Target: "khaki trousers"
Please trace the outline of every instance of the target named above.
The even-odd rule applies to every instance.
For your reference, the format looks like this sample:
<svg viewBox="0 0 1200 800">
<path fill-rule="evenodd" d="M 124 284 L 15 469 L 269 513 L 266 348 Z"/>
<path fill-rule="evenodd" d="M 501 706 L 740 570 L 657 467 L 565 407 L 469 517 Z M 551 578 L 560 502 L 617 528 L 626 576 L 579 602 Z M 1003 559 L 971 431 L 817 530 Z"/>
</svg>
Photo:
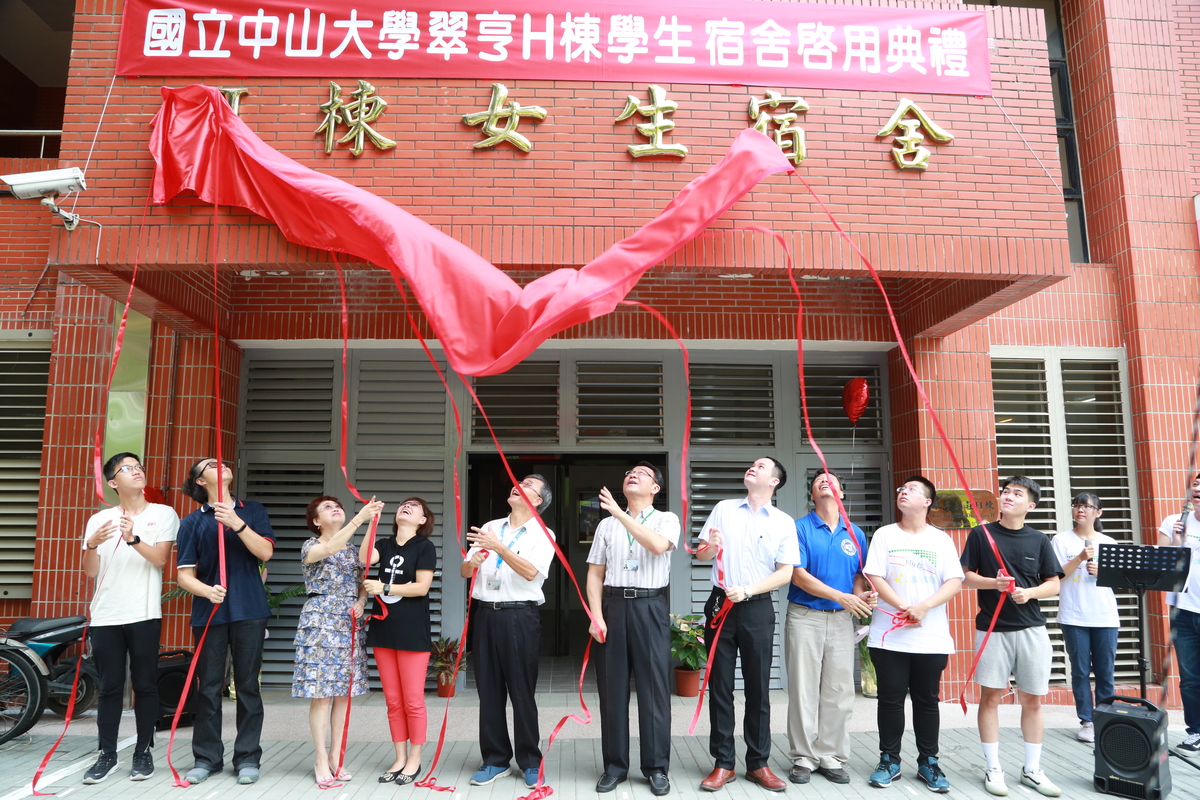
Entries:
<svg viewBox="0 0 1200 800">
<path fill-rule="evenodd" d="M 789 680 L 788 733 L 791 762 L 796 767 L 842 769 L 849 759 L 850 741 L 848 726 L 854 703 L 853 658 L 854 619 L 850 611 L 828 612 L 810 609 L 795 603 L 789 603 L 785 628 L 785 664 Z"/>
</svg>

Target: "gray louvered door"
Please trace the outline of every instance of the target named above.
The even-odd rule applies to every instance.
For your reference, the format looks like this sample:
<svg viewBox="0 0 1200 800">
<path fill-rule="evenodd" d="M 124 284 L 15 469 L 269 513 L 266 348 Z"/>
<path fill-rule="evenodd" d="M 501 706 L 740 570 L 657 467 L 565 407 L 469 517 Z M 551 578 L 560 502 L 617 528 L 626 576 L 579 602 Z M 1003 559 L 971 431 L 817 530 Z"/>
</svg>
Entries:
<svg viewBox="0 0 1200 800">
<path fill-rule="evenodd" d="M 243 398 L 243 423 L 239 489 L 245 497 L 263 502 L 270 514 L 277 538 L 275 554 L 268 566 L 268 586 L 276 592 L 304 581 L 299 548 L 310 535 L 302 515 L 309 500 L 325 493 L 339 498 L 351 513 L 360 506 L 351 493 L 339 468 L 341 359 L 301 357 L 248 358 Z M 350 476 L 363 497 L 378 496 L 387 504 L 377 535 L 391 536 L 391 517 L 399 500 L 418 495 L 429 503 L 438 521 L 433 540 L 442 553 L 443 530 L 453 530 L 453 508 L 443 502 L 447 457 L 446 392 L 433 367 L 419 353 L 407 358 L 381 357 L 368 352 L 351 354 L 348 388 L 349 405 L 347 463 Z M 271 620 L 264 653 L 263 684 L 285 686 L 291 684 L 294 661 L 293 637 L 304 596 L 284 602 L 277 618 Z M 442 605 L 440 564 L 431 593 L 434 637 L 441 634 Z"/>
<path fill-rule="evenodd" d="M 40 478 L 50 350 L 22 348 L 0 349 L 0 599 L 29 599 L 31 595 Z"/>
</svg>

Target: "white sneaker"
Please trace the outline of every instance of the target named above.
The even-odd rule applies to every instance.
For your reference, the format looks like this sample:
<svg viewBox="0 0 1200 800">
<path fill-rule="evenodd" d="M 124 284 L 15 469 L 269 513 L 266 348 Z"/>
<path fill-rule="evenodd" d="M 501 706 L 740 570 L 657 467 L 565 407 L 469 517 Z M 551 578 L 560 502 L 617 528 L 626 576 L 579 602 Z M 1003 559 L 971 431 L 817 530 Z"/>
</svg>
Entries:
<svg viewBox="0 0 1200 800">
<path fill-rule="evenodd" d="M 990 794 L 998 796 L 1008 796 L 1008 789 L 1006 785 L 1004 772 L 1002 768 L 990 769 L 985 771 L 984 787 Z"/>
<path fill-rule="evenodd" d="M 1091 743 L 1095 743 L 1095 731 L 1093 721 L 1082 722 L 1080 728 L 1076 736 L 1077 740 L 1082 742 Z"/>
<path fill-rule="evenodd" d="M 1178 745 L 1176 749 L 1189 755 L 1197 753 L 1200 753 L 1200 733 L 1192 733 L 1183 742 Z"/>
<path fill-rule="evenodd" d="M 1050 781 L 1050 780 L 1041 769 L 1032 772 L 1024 770 L 1022 772 L 1021 783 L 1034 789 L 1042 795 L 1050 797 L 1056 797 L 1061 796 L 1062 790 Z"/>
</svg>

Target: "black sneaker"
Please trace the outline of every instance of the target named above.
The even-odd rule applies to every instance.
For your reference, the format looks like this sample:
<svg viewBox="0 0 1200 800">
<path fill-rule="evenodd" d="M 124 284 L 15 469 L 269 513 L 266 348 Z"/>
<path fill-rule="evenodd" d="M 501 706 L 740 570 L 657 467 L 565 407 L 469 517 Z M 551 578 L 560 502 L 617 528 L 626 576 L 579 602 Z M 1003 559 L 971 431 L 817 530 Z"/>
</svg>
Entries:
<svg viewBox="0 0 1200 800">
<path fill-rule="evenodd" d="M 1190 755 L 1200 753 L 1200 733 L 1192 733 L 1181 743 L 1177 745 L 1176 749 Z"/>
<path fill-rule="evenodd" d="M 97 784 L 103 781 L 117 769 L 119 765 L 119 761 L 115 752 L 102 752 L 95 763 L 86 771 L 83 781 L 86 785 Z"/>
<path fill-rule="evenodd" d="M 142 752 L 134 754 L 132 758 L 132 767 L 130 779 L 134 781 L 140 781 L 148 778 L 154 773 L 154 764 L 153 757 L 148 749 Z"/>
</svg>

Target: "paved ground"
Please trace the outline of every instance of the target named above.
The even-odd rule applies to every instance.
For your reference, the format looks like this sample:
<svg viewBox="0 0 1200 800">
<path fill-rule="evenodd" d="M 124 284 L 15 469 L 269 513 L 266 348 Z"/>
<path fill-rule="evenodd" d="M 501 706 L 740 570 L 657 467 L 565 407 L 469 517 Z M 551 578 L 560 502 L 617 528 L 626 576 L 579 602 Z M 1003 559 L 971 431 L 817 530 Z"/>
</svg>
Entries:
<svg viewBox="0 0 1200 800">
<path fill-rule="evenodd" d="M 190 789 L 196 800 L 294 800 L 305 797 L 339 800 L 390 800 L 393 794 L 424 791 L 377 784 L 376 775 L 391 763 L 391 743 L 365 733 L 387 731 L 382 698 L 377 692 L 355 704 L 347 767 L 357 776 L 344 786 L 324 793 L 314 785 L 307 729 L 307 702 L 290 699 L 284 692 L 269 691 L 262 780 L 257 786 L 241 788 L 228 768 L 222 776 Z M 152 779 L 134 784 L 127 779 L 133 729 L 131 715 L 122 723 L 122 769 L 103 785 L 82 786 L 82 774 L 94 759 L 94 712 L 73 723 L 38 789 L 102 800 L 156 798 L 170 792 L 170 775 L 165 763 L 166 737 L 154 748 L 157 771 Z M 930 797 L 915 779 L 911 755 L 904 765 L 904 778 L 888 790 L 873 789 L 865 782 L 877 758 L 873 700 L 858 698 L 852 720 L 854 752 L 850 766 L 852 784 L 838 787 L 817 776 L 809 786 L 790 786 L 784 796 L 836 798 Z M 446 745 L 438 771 L 439 784 L 458 786 L 447 798 L 510 800 L 528 794 L 516 777 L 503 778 L 488 787 L 468 787 L 467 780 L 480 761 L 475 743 L 477 702 L 467 694 L 452 703 Z M 583 726 L 569 722 L 547 758 L 547 780 L 560 798 L 592 796 L 600 771 L 599 724 Z M 1075 720 L 1071 707 L 1048 707 L 1044 766 L 1069 798 L 1101 797 L 1091 786 L 1094 761 L 1092 748 L 1074 740 Z M 974 727 L 974 707 L 965 717 L 956 706 L 943 705 L 942 763 L 956 795 L 974 800 L 989 798 L 981 786 L 982 760 Z M 698 783 L 713 766 L 707 752 L 707 713 L 702 714 L 695 736 L 686 734 L 695 700 L 675 699 L 671 796 L 684 798 L 715 797 L 699 791 Z M 61 718 L 48 714 L 31 734 L 0 747 L 0 800 L 18 800 L 29 796 L 28 783 L 40 760 L 61 730 Z M 1002 756 L 1013 797 L 1032 800 L 1038 795 L 1017 784 L 1022 753 L 1016 706 L 1002 709 Z M 772 698 L 775 753 L 770 764 L 777 774 L 786 775 L 788 764 L 784 722 L 787 698 L 777 691 Z M 1200 798 L 1200 770 L 1176 758 L 1169 759 L 1175 798 Z M 540 695 L 544 737 L 563 714 L 579 710 L 576 696 L 556 692 Z M 190 729 L 181 728 L 171 758 L 182 772 L 191 765 Z M 651 798 L 647 782 L 636 776 L 610 796 L 614 800 Z M 767 798 L 768 792 L 740 778 L 720 794 L 733 798 Z M 444 704 L 429 696 L 430 734 L 435 742 Z M 1173 713 L 1170 740 L 1173 745 L 1182 738 L 1182 720 Z M 233 702 L 226 702 L 225 732 L 233 732 Z M 912 739 L 906 739 L 905 755 L 914 753 Z M 425 761 L 427 770 L 434 746 L 431 740 Z M 594 693 L 584 697 L 594 711 Z"/>
</svg>

